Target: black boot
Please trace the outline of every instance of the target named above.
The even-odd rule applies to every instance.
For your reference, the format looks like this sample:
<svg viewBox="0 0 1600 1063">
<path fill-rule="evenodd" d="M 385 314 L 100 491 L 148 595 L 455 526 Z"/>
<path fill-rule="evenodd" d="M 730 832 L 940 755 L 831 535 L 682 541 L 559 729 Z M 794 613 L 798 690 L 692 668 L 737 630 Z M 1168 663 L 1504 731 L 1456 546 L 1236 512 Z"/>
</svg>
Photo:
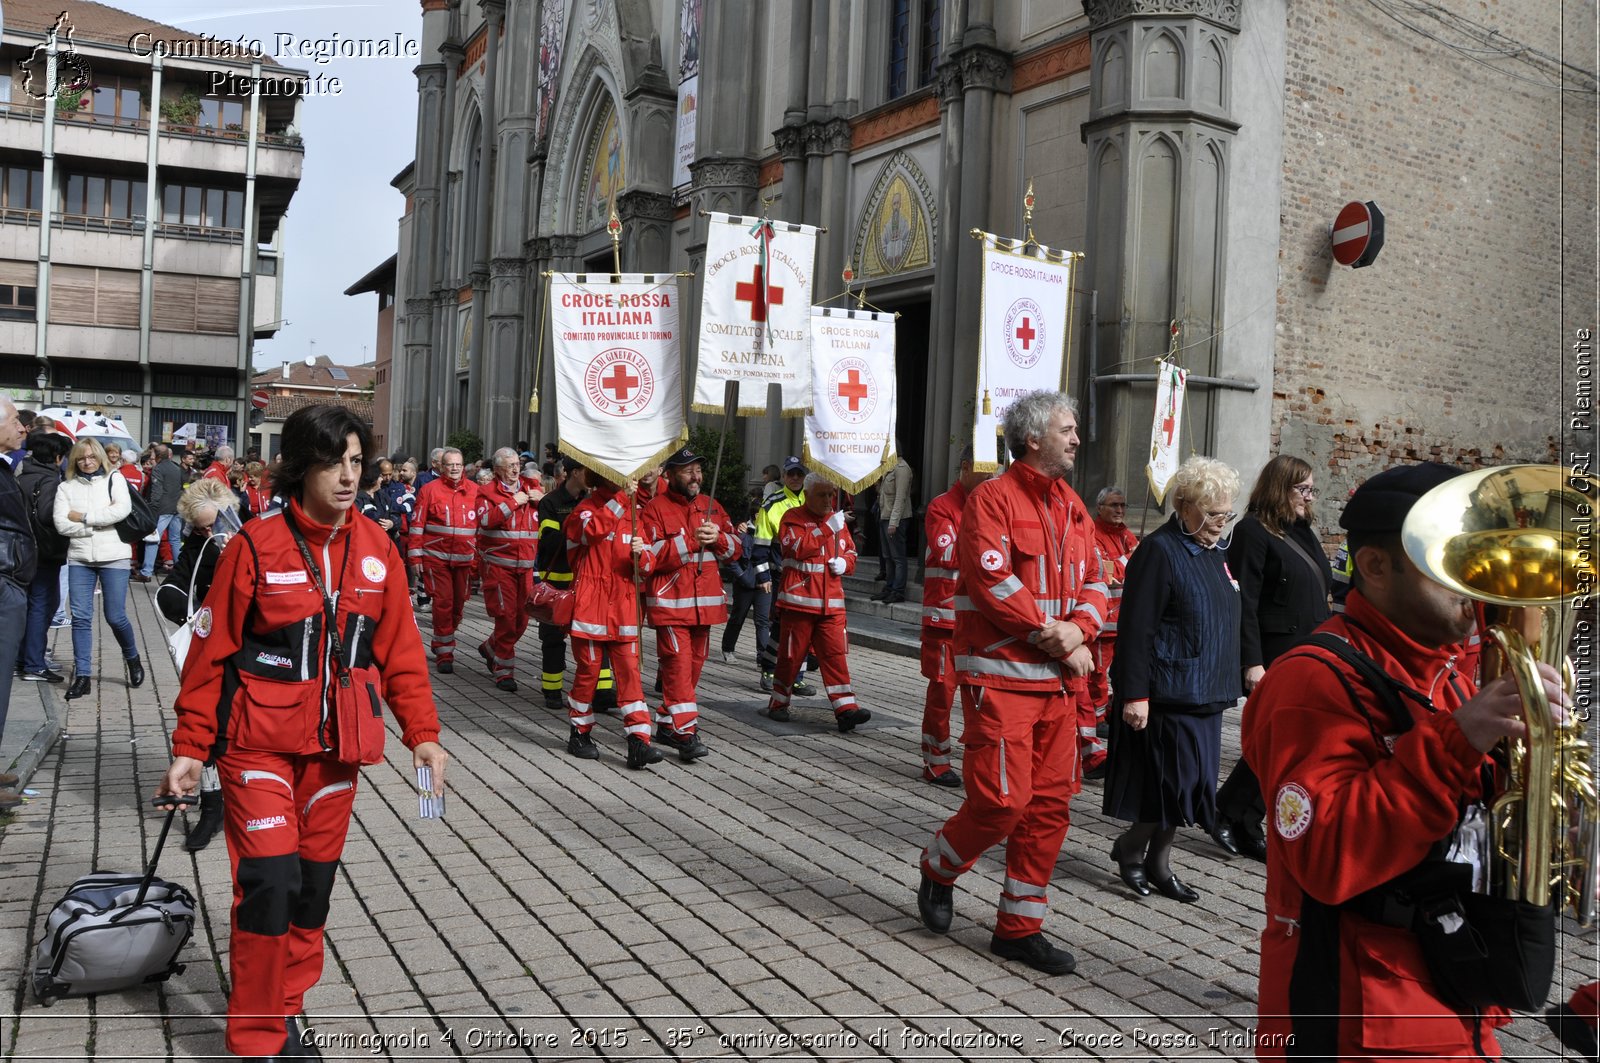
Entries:
<svg viewBox="0 0 1600 1063">
<path fill-rule="evenodd" d="M 138 656 L 125 660 L 128 677 L 128 685 L 130 689 L 140 688 L 144 681 L 146 673 Z"/>
<path fill-rule="evenodd" d="M 90 678 L 86 675 L 75 675 L 69 687 L 65 696 L 67 700 L 88 696 L 90 692 Z"/>
<path fill-rule="evenodd" d="M 203 790 L 200 795 L 201 814 L 199 820 L 188 833 L 184 848 L 190 852 L 197 852 L 206 848 L 223 825 L 223 796 L 220 790 Z"/>
<path fill-rule="evenodd" d="M 645 739 L 637 735 L 629 735 L 627 741 L 627 767 L 634 770 L 642 769 L 659 762 L 663 759 L 662 754 L 657 750 Z"/>
</svg>

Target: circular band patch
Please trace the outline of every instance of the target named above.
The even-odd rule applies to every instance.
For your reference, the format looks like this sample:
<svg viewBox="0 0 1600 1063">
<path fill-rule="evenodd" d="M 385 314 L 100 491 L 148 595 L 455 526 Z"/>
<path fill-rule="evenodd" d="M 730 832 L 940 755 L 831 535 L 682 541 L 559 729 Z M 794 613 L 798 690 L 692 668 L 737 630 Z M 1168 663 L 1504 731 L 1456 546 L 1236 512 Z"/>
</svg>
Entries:
<svg viewBox="0 0 1600 1063">
<path fill-rule="evenodd" d="M 1279 835 L 1286 840 L 1294 840 L 1304 834 L 1311 824 L 1313 816 L 1313 808 L 1308 792 L 1297 783 L 1287 783 L 1280 788 L 1274 803 L 1275 826 Z"/>
<path fill-rule="evenodd" d="M 991 549 L 986 551 L 982 554 L 980 559 L 982 567 L 987 571 L 993 572 L 1001 568 L 1004 562 L 1004 558 L 999 551 Z"/>
<path fill-rule="evenodd" d="M 942 549 L 947 549 L 953 541 L 953 537 L 947 532 L 941 534 L 937 540 L 937 545 Z"/>
<path fill-rule="evenodd" d="M 369 582 L 376 583 L 382 583 L 386 577 L 387 571 L 385 564 L 378 558 L 372 555 L 366 555 L 362 561 L 362 573 Z"/>
<path fill-rule="evenodd" d="M 208 606 L 204 606 L 196 613 L 193 620 L 192 627 L 194 634 L 202 638 L 208 637 L 212 630 L 213 624 L 213 616 L 212 609 Z"/>
</svg>

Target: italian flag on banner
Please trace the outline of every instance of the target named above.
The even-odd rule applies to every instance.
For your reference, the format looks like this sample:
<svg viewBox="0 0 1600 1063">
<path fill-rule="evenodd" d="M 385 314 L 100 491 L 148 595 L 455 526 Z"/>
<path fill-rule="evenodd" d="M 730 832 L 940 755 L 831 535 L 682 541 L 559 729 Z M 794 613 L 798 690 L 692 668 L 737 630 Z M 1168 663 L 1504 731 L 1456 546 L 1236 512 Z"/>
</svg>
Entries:
<svg viewBox="0 0 1600 1063">
<path fill-rule="evenodd" d="M 1147 475 L 1151 489 L 1158 503 L 1163 504 L 1169 482 L 1181 464 L 1178 442 L 1186 389 L 1187 371 L 1171 362 L 1160 360 L 1157 364 L 1157 394 L 1152 428 L 1150 460 L 1147 465 Z"/>
<path fill-rule="evenodd" d="M 688 440 L 683 410 L 677 279 L 673 276 L 624 275 L 614 284 L 609 274 L 553 274 L 550 279 L 554 369 L 558 397 L 559 449 L 615 483 L 634 478 L 657 465 Z"/>
<path fill-rule="evenodd" d="M 715 213 L 709 214 L 693 410 L 704 413 L 721 413 L 726 382 L 738 382 L 738 414 L 757 417 L 766 413 L 769 384 L 781 386 L 783 414 L 797 417 L 811 410 L 811 335 L 809 321 L 814 275 L 816 227 Z"/>
<path fill-rule="evenodd" d="M 804 421 L 804 463 L 810 469 L 841 488 L 854 494 L 878 481 L 897 461 L 893 448 L 897 416 L 895 378 L 895 318 L 893 314 L 815 307 L 811 310 L 813 410 Z"/>
<path fill-rule="evenodd" d="M 996 437 L 1001 434 L 1005 413 L 1016 399 L 1035 390 L 1064 388 L 1074 270 L 1077 256 L 1032 243 L 1026 245 L 985 233 L 983 237 L 983 281 L 979 365 L 974 440 L 975 470 L 994 471 L 998 466 Z"/>
</svg>

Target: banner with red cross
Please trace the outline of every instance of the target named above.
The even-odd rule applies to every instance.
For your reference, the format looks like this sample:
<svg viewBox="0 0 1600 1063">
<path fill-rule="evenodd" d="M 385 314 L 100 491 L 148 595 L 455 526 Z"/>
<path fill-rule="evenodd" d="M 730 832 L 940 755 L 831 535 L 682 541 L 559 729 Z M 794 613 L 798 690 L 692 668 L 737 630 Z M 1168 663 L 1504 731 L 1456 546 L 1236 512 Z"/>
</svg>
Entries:
<svg viewBox="0 0 1600 1063">
<path fill-rule="evenodd" d="M 892 443 L 896 433 L 897 401 L 895 370 L 895 315 L 839 308 L 811 308 L 813 410 L 804 421 L 804 465 L 846 491 L 856 493 L 876 482 L 897 462 Z"/>
<path fill-rule="evenodd" d="M 1064 388 L 1072 287 L 1077 256 L 1032 243 L 1026 244 L 984 233 L 983 280 L 978 384 L 974 440 L 975 470 L 992 471 L 998 467 L 996 436 L 1001 433 L 1005 413 L 1014 401 L 1033 390 Z"/>
<path fill-rule="evenodd" d="M 1170 481 L 1183 461 L 1178 443 L 1186 391 L 1187 371 L 1173 362 L 1157 360 L 1157 395 L 1152 427 L 1150 459 L 1147 464 L 1147 475 L 1152 492 L 1159 505 L 1164 502 L 1165 494 Z"/>
<path fill-rule="evenodd" d="M 697 367 L 692 401 L 694 412 L 721 413 L 726 382 L 738 382 L 738 414 L 759 417 L 767 412 L 768 385 L 779 384 L 782 410 L 786 416 L 801 416 L 812 408 L 810 322 L 817 227 L 711 212 L 709 218 L 704 270 Z"/>
<path fill-rule="evenodd" d="M 679 319 L 679 288 L 676 276 L 623 275 L 615 284 L 609 274 L 554 274 L 550 278 L 554 371 L 558 397 L 559 449 L 617 484 L 654 467 L 688 441 L 683 406 Z"/>
</svg>

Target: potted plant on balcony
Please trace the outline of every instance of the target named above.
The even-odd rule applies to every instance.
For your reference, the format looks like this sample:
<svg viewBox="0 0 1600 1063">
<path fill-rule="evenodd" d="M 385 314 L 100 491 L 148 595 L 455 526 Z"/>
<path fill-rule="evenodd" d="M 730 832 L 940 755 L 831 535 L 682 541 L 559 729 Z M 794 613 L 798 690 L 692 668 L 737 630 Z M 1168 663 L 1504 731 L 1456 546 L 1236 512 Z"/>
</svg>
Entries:
<svg viewBox="0 0 1600 1063">
<path fill-rule="evenodd" d="M 90 104 L 92 89 L 64 87 L 58 94 L 55 101 L 58 117 L 70 117 L 75 115 Z"/>
<path fill-rule="evenodd" d="M 194 127 L 201 112 L 201 96 L 195 89 L 188 89 L 175 99 L 167 98 L 160 101 L 159 111 L 163 120 L 172 126 Z"/>
<path fill-rule="evenodd" d="M 231 122 L 225 125 L 224 129 L 227 136 L 233 139 L 242 139 L 243 135 L 243 123 Z"/>
</svg>

